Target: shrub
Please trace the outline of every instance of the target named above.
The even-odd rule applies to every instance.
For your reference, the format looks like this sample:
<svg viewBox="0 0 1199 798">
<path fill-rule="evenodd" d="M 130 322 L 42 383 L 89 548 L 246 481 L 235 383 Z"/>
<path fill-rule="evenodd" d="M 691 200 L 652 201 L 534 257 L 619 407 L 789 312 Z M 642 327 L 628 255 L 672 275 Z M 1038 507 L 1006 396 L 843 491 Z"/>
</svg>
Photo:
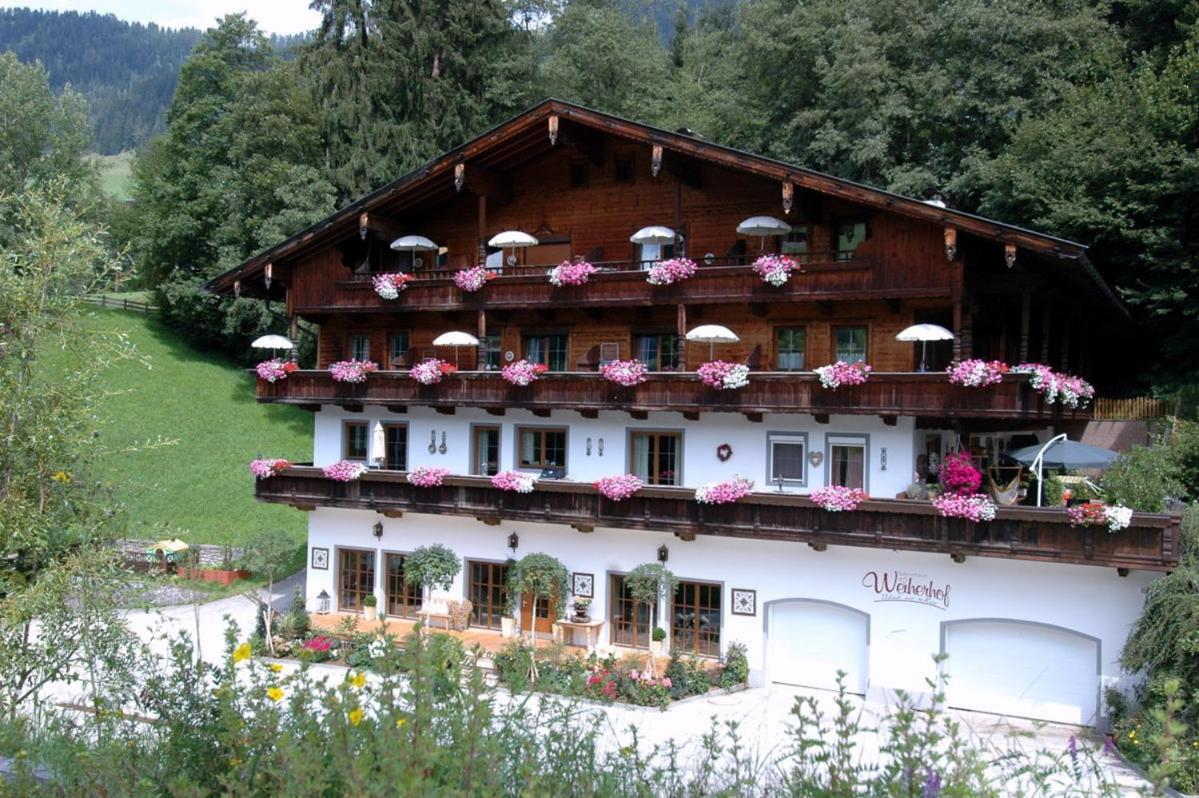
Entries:
<svg viewBox="0 0 1199 798">
<path fill-rule="evenodd" d="M 363 597 L 363 603 L 364 607 L 377 607 L 378 603 L 377 596 L 372 593 L 370 593 Z"/>
<path fill-rule="evenodd" d="M 310 618 L 306 609 L 306 600 L 303 588 L 297 585 L 290 607 L 281 620 L 280 634 L 287 637 L 294 638 L 304 637 L 310 631 Z"/>
<path fill-rule="evenodd" d="M 723 667 L 719 679 L 720 686 L 727 689 L 748 683 L 749 667 L 747 652 L 747 647 L 742 643 L 734 641 L 729 644 L 723 660 Z"/>
<path fill-rule="evenodd" d="M 1107 501 L 1113 504 L 1122 504 L 1137 510 L 1159 513 L 1165 509 L 1165 497 L 1181 497 L 1186 490 L 1179 478 L 1179 458 L 1174 449 L 1165 443 L 1159 443 L 1152 446 L 1140 446 L 1121 454 L 1117 459 L 1104 473 L 1100 483 Z"/>
<path fill-rule="evenodd" d="M 666 632 L 663 628 L 659 627 L 654 627 L 652 634 L 652 638 L 654 642 L 661 642 L 665 640 L 666 636 Z"/>
<path fill-rule="evenodd" d="M 676 700 L 707 692 L 712 687 L 712 674 L 698 658 L 687 656 L 680 656 L 676 651 L 672 656 L 664 672 L 665 677 L 671 679 L 670 696 Z"/>
</svg>

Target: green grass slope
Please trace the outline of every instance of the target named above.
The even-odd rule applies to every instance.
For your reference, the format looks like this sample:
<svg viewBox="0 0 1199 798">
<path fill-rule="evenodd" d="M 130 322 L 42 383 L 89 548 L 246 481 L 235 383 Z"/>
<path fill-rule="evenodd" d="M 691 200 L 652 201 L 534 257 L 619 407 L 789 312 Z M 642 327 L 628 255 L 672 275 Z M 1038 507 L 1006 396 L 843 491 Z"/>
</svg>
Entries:
<svg viewBox="0 0 1199 798">
<path fill-rule="evenodd" d="M 113 155 L 101 155 L 95 156 L 98 163 L 100 173 L 101 189 L 107 194 L 119 200 L 128 200 L 131 177 L 132 160 L 134 155 L 130 150 Z"/>
<path fill-rule="evenodd" d="M 150 315 L 99 309 L 85 322 L 91 330 L 124 332 L 146 362 L 122 361 L 104 371 L 105 394 L 99 400 L 101 458 L 98 477 L 113 485 L 115 496 L 125 505 L 130 537 L 156 538 L 172 534 L 192 542 L 239 544 L 261 529 L 284 530 L 301 542 L 306 530 L 305 515 L 289 507 L 257 503 L 253 497 L 253 478 L 246 465 L 256 456 L 284 457 L 301 461 L 311 461 L 312 414 L 287 406 L 261 405 L 255 401 L 255 383 L 250 376 L 218 356 L 197 353 Z M 159 439 L 178 441 L 172 445 L 146 446 Z"/>
</svg>

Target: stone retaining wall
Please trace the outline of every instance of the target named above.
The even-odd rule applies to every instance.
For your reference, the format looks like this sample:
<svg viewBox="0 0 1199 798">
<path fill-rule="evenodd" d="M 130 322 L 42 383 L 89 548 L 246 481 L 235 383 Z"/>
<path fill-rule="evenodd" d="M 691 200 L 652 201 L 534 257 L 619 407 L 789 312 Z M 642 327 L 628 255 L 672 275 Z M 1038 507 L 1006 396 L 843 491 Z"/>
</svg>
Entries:
<svg viewBox="0 0 1199 798">
<path fill-rule="evenodd" d="M 198 552 L 200 565 L 211 567 L 222 567 L 227 561 L 235 564 L 242 555 L 244 550 L 240 547 L 227 547 L 216 545 L 190 543 L 191 551 Z M 146 549 L 158 542 L 153 540 L 122 539 L 113 543 L 126 559 L 139 560 L 144 559 Z"/>
</svg>

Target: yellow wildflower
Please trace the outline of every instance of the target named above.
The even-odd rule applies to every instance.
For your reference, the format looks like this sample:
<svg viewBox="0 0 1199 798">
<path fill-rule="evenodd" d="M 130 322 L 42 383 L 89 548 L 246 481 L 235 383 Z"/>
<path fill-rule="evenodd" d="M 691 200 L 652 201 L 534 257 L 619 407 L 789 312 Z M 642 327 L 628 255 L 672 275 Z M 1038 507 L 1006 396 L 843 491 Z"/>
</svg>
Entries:
<svg viewBox="0 0 1199 798">
<path fill-rule="evenodd" d="M 362 671 L 357 673 L 351 673 L 348 677 L 348 681 L 352 687 L 360 689 L 366 685 L 366 675 Z"/>
<path fill-rule="evenodd" d="M 284 696 L 284 689 L 277 687 L 269 687 L 266 692 L 267 697 L 276 702 L 280 701 Z"/>
<path fill-rule="evenodd" d="M 283 666 L 278 663 L 274 663 L 270 665 L 270 669 L 275 673 L 279 673 L 283 670 Z"/>
<path fill-rule="evenodd" d="M 1131 739 L 1135 739 L 1136 735 L 1136 730 L 1134 729 L 1129 731 L 1128 736 Z"/>
<path fill-rule="evenodd" d="M 396 728 L 400 728 L 404 726 L 406 722 L 406 718 L 401 717 L 396 720 Z"/>
<path fill-rule="evenodd" d="M 71 476 L 68 472 L 60 470 L 54 473 L 51 478 L 55 481 L 62 483 L 69 483 L 71 480 Z"/>
<path fill-rule="evenodd" d="M 232 656 L 232 658 L 235 663 L 244 661 L 248 659 L 252 656 L 252 646 L 247 642 L 243 642 L 234 649 Z"/>
<path fill-rule="evenodd" d="M 348 719 L 352 726 L 357 726 L 360 724 L 364 714 L 362 708 L 356 707 L 348 713 Z"/>
</svg>

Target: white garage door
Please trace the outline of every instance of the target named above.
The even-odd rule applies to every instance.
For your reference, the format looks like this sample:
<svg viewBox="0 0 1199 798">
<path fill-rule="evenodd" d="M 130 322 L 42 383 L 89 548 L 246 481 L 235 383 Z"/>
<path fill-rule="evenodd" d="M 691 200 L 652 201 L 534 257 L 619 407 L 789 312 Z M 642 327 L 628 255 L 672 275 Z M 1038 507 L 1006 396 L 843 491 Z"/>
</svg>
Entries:
<svg viewBox="0 0 1199 798">
<path fill-rule="evenodd" d="M 946 692 L 949 706 L 1014 716 L 1077 724 L 1093 724 L 1097 712 L 1098 690 L 1098 641 L 1066 630 L 1018 622 L 969 621 L 947 625 L 945 646 L 948 657 L 944 666 L 949 676 Z"/>
<path fill-rule="evenodd" d="M 770 680 L 787 684 L 836 690 L 836 675 L 838 670 L 846 671 L 845 685 L 849 692 L 864 694 L 867 686 L 868 666 L 868 615 L 842 606 L 812 601 L 788 601 L 772 605 L 768 625 L 767 669 Z"/>
</svg>

